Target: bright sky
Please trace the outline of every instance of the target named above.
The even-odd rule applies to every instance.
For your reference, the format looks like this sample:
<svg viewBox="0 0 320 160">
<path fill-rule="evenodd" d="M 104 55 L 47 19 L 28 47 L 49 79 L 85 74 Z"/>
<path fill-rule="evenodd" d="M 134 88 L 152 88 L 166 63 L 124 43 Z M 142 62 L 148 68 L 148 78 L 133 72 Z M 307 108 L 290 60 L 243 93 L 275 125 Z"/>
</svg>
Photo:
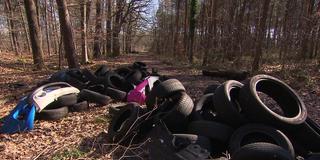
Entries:
<svg viewBox="0 0 320 160">
<path fill-rule="evenodd" d="M 151 13 L 154 14 L 155 14 L 159 6 L 159 0 L 152 0 L 152 4 L 151 5 L 152 9 Z M 152 16 L 153 16 L 153 15 L 152 14 Z"/>
</svg>

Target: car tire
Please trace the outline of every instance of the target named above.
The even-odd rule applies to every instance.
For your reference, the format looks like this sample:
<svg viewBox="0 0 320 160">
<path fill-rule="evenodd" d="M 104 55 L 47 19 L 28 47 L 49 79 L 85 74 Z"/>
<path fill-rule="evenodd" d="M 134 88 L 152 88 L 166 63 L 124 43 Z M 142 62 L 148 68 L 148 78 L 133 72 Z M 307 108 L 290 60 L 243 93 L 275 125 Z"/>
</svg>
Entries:
<svg viewBox="0 0 320 160">
<path fill-rule="evenodd" d="M 190 144 L 196 144 L 205 149 L 207 149 L 207 151 L 211 153 L 212 151 L 212 146 L 210 142 L 210 139 L 206 137 L 193 134 L 173 134 L 173 136 L 172 143 L 175 148 L 180 149 L 187 147 Z"/>
<path fill-rule="evenodd" d="M 216 109 L 217 114 L 219 115 L 220 120 L 227 124 L 236 128 L 246 123 L 247 121 L 245 117 L 242 112 L 242 106 L 238 103 L 239 99 L 239 92 L 243 85 L 243 84 L 237 81 L 233 80 L 229 80 L 224 83 L 218 87 L 215 91 L 213 98 L 213 103 Z"/>
<path fill-rule="evenodd" d="M 155 108 L 154 107 L 154 106 L 158 98 L 163 98 L 168 97 L 178 92 L 184 92 L 185 90 L 185 89 L 181 82 L 176 79 L 169 79 L 165 81 L 164 81 L 153 87 L 146 99 L 146 104 L 149 109 Z"/>
<path fill-rule="evenodd" d="M 115 114 L 114 114 L 111 122 L 109 126 L 108 133 L 113 142 L 118 143 L 116 142 L 125 141 L 123 140 L 133 132 L 128 130 L 131 128 L 133 128 L 133 126 L 137 119 L 139 115 L 139 107 L 134 103 L 130 103 L 124 107 Z"/>
<path fill-rule="evenodd" d="M 193 109 L 194 105 L 194 104 L 190 96 L 188 96 L 184 91 L 173 96 L 171 100 L 166 102 L 162 105 L 159 106 L 159 110 L 163 116 L 161 116 L 166 125 L 171 132 L 176 133 L 180 133 L 185 131 L 187 127 L 188 121 L 188 117 L 191 113 Z"/>
<path fill-rule="evenodd" d="M 103 95 L 99 93 L 85 89 L 84 89 L 80 91 L 79 96 L 80 101 L 85 101 L 83 100 L 90 102 L 97 103 L 102 105 L 106 105 L 110 103 L 111 102 L 111 98 L 109 96 Z"/>
<path fill-rule="evenodd" d="M 279 146 L 269 143 L 265 143 L 259 142 L 261 143 L 256 143 L 248 144 L 242 147 L 232 156 L 232 160 L 294 160 L 294 159 L 287 150 L 286 150 Z"/>
<path fill-rule="evenodd" d="M 120 101 L 125 101 L 126 99 L 127 93 L 123 91 L 109 87 L 107 87 L 104 92 L 104 94 L 110 97 L 115 100 Z"/>
<path fill-rule="evenodd" d="M 216 83 L 212 84 L 206 87 L 203 93 L 205 95 L 210 93 L 214 93 L 215 91 L 220 85 L 219 83 Z"/>
<path fill-rule="evenodd" d="M 99 77 L 101 77 L 105 76 L 108 72 L 108 67 L 106 65 L 103 65 L 99 66 L 99 67 L 95 72 L 94 74 Z"/>
<path fill-rule="evenodd" d="M 69 111 L 72 112 L 83 112 L 88 110 L 89 108 L 89 103 L 86 101 L 81 101 L 83 102 L 79 102 L 73 105 L 69 106 Z"/>
<path fill-rule="evenodd" d="M 259 123 L 263 123 L 273 125 L 287 130 L 294 129 L 298 125 L 304 123 L 307 117 L 307 111 L 305 106 L 303 102 L 296 92 L 285 83 L 278 79 L 267 75 L 257 75 L 253 77 L 249 81 L 245 83 L 244 87 L 241 88 L 239 96 L 239 101 L 242 107 L 244 112 L 251 121 Z M 281 115 L 271 110 L 267 105 L 263 103 L 258 94 L 259 91 L 266 94 L 274 100 L 275 100 L 280 107 L 284 113 L 284 115 Z"/>
<path fill-rule="evenodd" d="M 215 121 L 216 121 L 218 116 L 216 112 L 216 110 L 213 104 L 213 98 L 214 94 L 213 93 L 209 93 L 204 95 L 203 95 L 197 103 L 195 107 L 194 108 L 192 115 L 192 121 L 202 120 Z"/>
<path fill-rule="evenodd" d="M 292 137 L 293 140 L 300 145 L 305 149 L 312 152 L 320 152 L 320 126 L 314 121 L 310 118 L 308 117 L 304 123 L 300 125 L 299 126 L 294 132 L 288 132 Z"/>
<path fill-rule="evenodd" d="M 227 144 L 232 133 L 233 133 L 233 129 L 230 127 L 226 125 L 219 123 L 211 121 L 194 121 L 190 123 L 188 127 L 188 133 L 193 134 L 204 136 L 209 138 L 213 141 L 218 142 L 221 144 Z"/>
<path fill-rule="evenodd" d="M 292 157 L 296 156 L 295 155 L 294 149 L 292 144 L 285 134 L 281 132 L 281 131 L 271 127 L 263 125 L 264 124 L 248 124 L 246 125 L 241 127 L 236 130 L 233 134 L 230 139 L 229 146 L 229 150 L 232 156 L 238 149 L 239 149 L 244 145 L 251 143 L 260 142 L 272 143 L 276 145 L 280 146 L 289 152 Z"/>
<path fill-rule="evenodd" d="M 38 113 L 36 115 L 37 119 L 42 120 L 59 120 L 67 116 L 68 112 L 69 111 L 67 106 L 62 106 L 64 107 L 54 108 L 45 108 Z"/>
</svg>

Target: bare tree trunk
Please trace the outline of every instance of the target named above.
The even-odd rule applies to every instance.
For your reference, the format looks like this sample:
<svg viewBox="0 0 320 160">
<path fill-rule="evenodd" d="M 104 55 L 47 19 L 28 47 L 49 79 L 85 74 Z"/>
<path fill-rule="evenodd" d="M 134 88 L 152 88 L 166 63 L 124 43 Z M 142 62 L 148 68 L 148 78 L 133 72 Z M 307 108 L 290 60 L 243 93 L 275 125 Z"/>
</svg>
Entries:
<svg viewBox="0 0 320 160">
<path fill-rule="evenodd" d="M 132 21 L 131 23 L 132 19 L 132 17 L 130 14 L 129 17 L 128 23 L 126 29 L 125 44 L 124 42 L 125 46 L 125 52 L 128 54 L 132 52 L 131 48 L 132 34 Z"/>
<path fill-rule="evenodd" d="M 179 36 L 180 24 L 179 26 L 180 22 L 179 23 L 180 19 L 180 6 L 181 0 L 176 0 L 176 10 L 175 25 L 174 44 L 173 42 L 174 48 L 174 56 L 177 56 L 179 53 L 179 43 L 178 45 Z"/>
<path fill-rule="evenodd" d="M 188 5 L 188 0 L 185 0 L 185 4 L 184 8 L 185 12 L 184 19 L 184 53 L 185 51 L 184 55 L 187 55 L 188 41 L 188 34 L 187 30 L 188 24 L 188 8 L 189 10 Z"/>
<path fill-rule="evenodd" d="M 64 46 L 68 63 L 69 68 L 78 68 L 79 66 L 75 51 L 75 46 L 74 41 L 70 19 L 69 14 L 67 9 L 67 5 L 65 0 L 56 0 L 58 8 L 60 25 L 61 25 L 60 29 L 61 35 L 63 38 Z"/>
<path fill-rule="evenodd" d="M 82 63 L 85 64 L 88 62 L 87 44 L 87 24 L 86 17 L 87 19 L 86 12 L 87 12 L 86 9 L 87 9 L 86 6 L 86 0 L 82 0 L 80 5 L 81 19 L 81 35 L 82 51 Z"/>
<path fill-rule="evenodd" d="M 121 26 L 122 10 L 122 4 L 125 2 L 122 0 L 117 0 L 116 5 L 117 10 L 116 10 L 114 23 L 113 30 L 113 38 L 112 42 L 113 41 L 112 51 L 113 56 L 119 56 L 120 54 L 120 43 L 119 34 L 121 30 Z"/>
<path fill-rule="evenodd" d="M 17 37 L 15 29 L 15 23 L 13 19 L 14 18 L 12 8 L 10 0 L 5 0 L 5 7 L 7 12 L 8 20 L 8 24 L 11 35 L 12 42 L 12 46 L 13 50 L 16 54 L 17 55 L 19 55 L 17 39 Z"/>
<path fill-rule="evenodd" d="M 59 39 L 56 22 L 56 17 L 54 4 L 53 0 L 50 0 L 50 9 L 51 13 L 50 14 L 50 18 L 49 25 L 51 25 L 51 35 L 53 35 L 53 40 L 54 50 L 54 54 L 59 54 Z"/>
<path fill-rule="evenodd" d="M 34 63 L 37 68 L 42 69 L 44 66 L 43 56 L 42 49 L 39 38 L 40 38 L 39 33 L 39 26 L 37 20 L 36 8 L 33 0 L 24 0 L 27 17 L 29 28 L 30 37 L 31 41 L 32 48 L 33 58 Z"/>
<path fill-rule="evenodd" d="M 102 30 L 101 29 L 101 4 L 100 0 L 97 0 L 96 3 L 96 17 L 95 30 L 94 45 L 93 50 L 93 54 L 94 58 L 97 58 L 101 56 L 100 39 Z"/>
<path fill-rule="evenodd" d="M 191 0 L 190 7 L 190 11 L 189 24 L 190 22 L 189 31 L 189 40 L 190 40 L 188 52 L 188 57 L 189 63 L 193 64 L 194 55 L 193 51 L 194 45 L 194 38 L 196 26 L 196 22 L 197 8 L 197 0 Z"/>
<path fill-rule="evenodd" d="M 257 41 L 256 47 L 256 51 L 252 65 L 252 71 L 258 71 L 260 67 L 260 63 L 262 55 L 262 52 L 263 42 L 265 38 L 266 28 L 266 24 L 268 13 L 270 2 L 270 0 L 264 0 L 263 7 L 262 17 L 260 19 L 259 25 L 257 29 L 257 36 L 256 43 Z"/>
<path fill-rule="evenodd" d="M 20 5 L 20 13 L 23 23 L 22 21 L 23 25 L 22 23 L 23 27 L 26 40 L 26 44 L 28 48 L 28 50 L 31 54 L 32 51 L 30 43 L 30 40 L 28 35 L 27 22 L 26 24 L 25 19 L 23 11 L 23 5 Z"/>
<path fill-rule="evenodd" d="M 48 20 L 49 18 L 48 17 L 47 10 L 48 6 L 47 8 L 48 3 L 47 5 L 47 0 L 44 0 L 44 4 L 45 2 L 44 7 L 45 7 L 44 10 L 45 24 L 46 34 L 46 38 L 47 46 L 48 54 L 50 57 L 51 53 L 51 38 L 49 34 L 49 29 Z"/>
<path fill-rule="evenodd" d="M 272 19 L 273 15 L 273 12 L 275 4 L 276 3 L 272 3 L 269 15 L 268 26 L 267 38 L 266 47 L 266 51 L 268 52 L 271 47 L 270 45 L 272 45 L 271 40 L 271 25 L 273 18 Z"/>
<path fill-rule="evenodd" d="M 34 0 L 35 5 L 36 9 L 37 17 L 38 21 L 37 19 L 38 23 L 36 24 L 39 25 L 39 34 L 40 44 L 43 48 L 43 41 L 42 37 L 43 39 L 42 32 L 41 23 L 40 19 L 41 15 L 40 0 Z"/>
<path fill-rule="evenodd" d="M 106 33 L 107 31 L 106 38 L 106 46 L 107 54 L 110 54 L 112 50 L 112 32 L 111 28 L 112 12 L 112 0 L 107 0 L 106 5 L 107 5 L 106 9 L 107 7 L 107 13 L 106 28 Z"/>
<path fill-rule="evenodd" d="M 311 17 L 313 12 L 313 8 L 315 1 L 316 0 L 306 0 L 308 1 L 303 1 L 306 3 L 303 10 L 304 10 L 304 13 L 302 17 L 302 25 L 301 44 L 300 53 L 302 57 L 304 60 L 308 57 L 308 53 L 310 52 L 308 45 L 309 45 L 309 36 L 312 29 L 312 17 Z"/>
</svg>

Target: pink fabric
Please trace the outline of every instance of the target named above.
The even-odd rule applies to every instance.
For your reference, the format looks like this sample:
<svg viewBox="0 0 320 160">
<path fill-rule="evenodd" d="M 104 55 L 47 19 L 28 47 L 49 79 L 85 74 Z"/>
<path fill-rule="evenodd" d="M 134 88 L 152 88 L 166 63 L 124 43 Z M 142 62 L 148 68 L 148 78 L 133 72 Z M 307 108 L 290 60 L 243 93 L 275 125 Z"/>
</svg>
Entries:
<svg viewBox="0 0 320 160">
<path fill-rule="evenodd" d="M 136 88 L 130 91 L 127 96 L 127 101 L 130 102 L 136 102 L 142 105 L 143 104 L 145 103 L 146 97 L 145 92 L 145 88 L 148 84 L 148 81 L 149 77 L 147 77 L 143 82 L 136 86 Z"/>
</svg>

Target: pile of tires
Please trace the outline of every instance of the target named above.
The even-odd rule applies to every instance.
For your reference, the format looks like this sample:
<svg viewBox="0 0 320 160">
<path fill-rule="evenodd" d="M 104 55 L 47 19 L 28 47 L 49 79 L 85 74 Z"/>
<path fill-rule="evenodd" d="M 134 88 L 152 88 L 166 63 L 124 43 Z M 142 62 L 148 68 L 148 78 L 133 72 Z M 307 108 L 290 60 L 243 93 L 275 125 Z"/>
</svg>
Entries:
<svg viewBox="0 0 320 160">
<path fill-rule="evenodd" d="M 133 133 L 137 130 L 146 130 L 151 129 L 138 126 L 151 117 L 156 117 L 162 120 L 171 131 L 176 133 L 185 131 L 188 125 L 189 121 L 189 116 L 191 115 L 194 105 L 193 101 L 190 97 L 185 91 L 185 89 L 181 82 L 176 79 L 168 79 L 155 84 L 155 85 L 147 96 L 146 102 L 146 106 L 142 106 L 136 103 L 130 103 L 124 106 L 112 107 L 110 108 L 110 112 L 113 116 L 112 121 L 109 127 L 108 131 L 110 139 L 115 143 L 123 140 L 128 139 L 129 135 L 126 135 L 126 133 Z"/>
<path fill-rule="evenodd" d="M 89 103 L 92 103 L 99 104 L 95 106 L 101 106 L 109 104 L 111 102 L 111 98 L 109 96 L 103 95 L 99 93 L 85 89 L 83 89 L 77 94 L 69 94 L 58 97 L 58 98 L 47 106 L 42 110 L 39 112 L 37 112 L 35 118 L 41 120 L 58 120 L 63 118 L 67 116 L 69 112 L 83 112 L 88 110 L 89 108 Z"/>
<path fill-rule="evenodd" d="M 142 62 L 136 61 L 132 65 L 119 67 L 111 71 L 106 65 L 102 65 L 97 68 L 94 72 L 86 68 L 82 69 L 73 69 L 63 70 L 53 74 L 48 80 L 42 83 L 59 82 L 66 82 L 80 90 L 85 89 L 93 91 L 101 94 L 106 95 L 117 101 L 126 101 L 126 97 L 129 91 L 135 88 L 134 87 L 142 82 L 147 76 L 154 75 L 158 75 L 154 68 L 151 73 L 149 72 L 146 64 Z"/>
<path fill-rule="evenodd" d="M 284 82 L 276 78 L 266 75 L 257 75 L 242 83 L 232 80 L 227 81 L 222 84 L 213 84 L 207 87 L 203 95 L 195 106 L 192 100 L 187 94 L 183 85 L 176 79 L 170 79 L 162 81 L 154 86 L 147 97 L 145 107 L 135 104 L 131 104 L 113 109 L 113 118 L 108 130 L 110 134 L 109 138 L 116 143 L 120 143 L 144 130 L 149 130 L 141 125 L 146 119 L 145 113 L 151 113 L 146 117 L 155 117 L 161 119 L 165 124 L 172 134 L 174 141 L 173 145 L 177 147 L 177 152 L 188 144 L 196 144 L 210 152 L 212 157 L 218 157 L 222 155 L 221 153 L 229 153 L 232 160 L 246 160 L 250 159 L 255 160 L 289 160 L 298 159 L 303 157 L 307 159 L 319 159 L 320 145 L 320 127 L 312 120 L 308 117 L 306 108 L 303 102 L 296 92 Z M 275 111 L 268 101 L 264 101 L 265 96 L 272 99 L 282 112 Z"/>
</svg>

